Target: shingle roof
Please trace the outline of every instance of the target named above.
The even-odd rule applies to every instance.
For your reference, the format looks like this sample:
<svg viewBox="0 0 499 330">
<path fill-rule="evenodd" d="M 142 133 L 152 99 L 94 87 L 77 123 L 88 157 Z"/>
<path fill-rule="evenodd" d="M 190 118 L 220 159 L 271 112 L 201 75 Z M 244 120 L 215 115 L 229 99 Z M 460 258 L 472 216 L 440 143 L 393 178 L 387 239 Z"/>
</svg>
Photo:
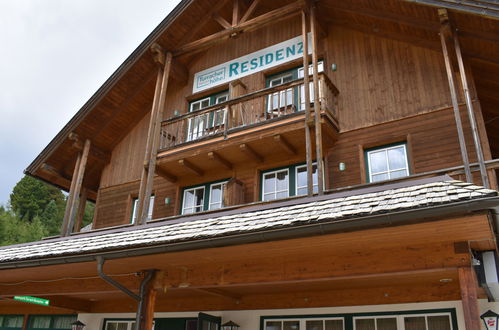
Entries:
<svg viewBox="0 0 499 330">
<path fill-rule="evenodd" d="M 287 205 L 277 207 L 273 204 L 262 210 L 234 212 L 233 214 L 208 214 L 204 218 L 181 222 L 164 222 L 153 226 L 137 227 L 130 230 L 107 232 L 97 235 L 82 234 L 66 239 L 40 241 L 26 245 L 11 246 L 0 248 L 0 264 L 13 262 L 65 256 L 84 255 L 90 253 L 112 251 L 147 246 L 161 245 L 247 233 L 319 223 L 328 223 L 353 218 L 366 217 L 372 215 L 439 206 L 451 205 L 457 203 L 497 196 L 499 192 L 471 184 L 452 180 L 444 180 L 410 185 L 406 186 L 388 186 L 383 190 L 359 190 L 357 194 L 331 194 L 315 200 L 305 199 L 298 199 Z"/>
</svg>

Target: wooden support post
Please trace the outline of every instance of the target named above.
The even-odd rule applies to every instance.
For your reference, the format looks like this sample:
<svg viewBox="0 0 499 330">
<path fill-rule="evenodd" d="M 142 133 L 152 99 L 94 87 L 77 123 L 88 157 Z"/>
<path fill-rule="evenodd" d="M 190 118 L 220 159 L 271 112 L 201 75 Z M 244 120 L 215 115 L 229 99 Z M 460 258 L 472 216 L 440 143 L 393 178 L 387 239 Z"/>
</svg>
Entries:
<svg viewBox="0 0 499 330">
<path fill-rule="evenodd" d="M 78 153 L 74 169 L 72 178 L 69 193 L 66 202 L 65 212 L 61 229 L 61 236 L 65 236 L 66 228 L 68 227 L 69 217 L 69 211 L 70 205 L 71 205 L 74 198 L 76 198 L 75 194 L 74 194 L 76 182 L 76 178 L 79 170 L 79 166 L 81 159 L 81 153 Z"/>
<path fill-rule="evenodd" d="M 81 189 L 84 175 L 89 153 L 91 141 L 87 139 L 85 142 L 84 147 L 82 152 L 78 154 L 72 179 L 69 195 L 67 200 L 63 224 L 61 232 L 61 236 L 67 236 L 70 234 L 73 227 L 77 209 L 77 202 Z"/>
<path fill-rule="evenodd" d="M 322 136 L 321 113 L 321 106 L 319 88 L 320 89 L 318 71 L 318 57 L 317 53 L 318 41 L 317 26 L 316 5 L 314 2 L 310 9 L 310 19 L 312 39 L 312 53 L 313 71 L 314 93 L 314 104 L 315 126 L 316 150 L 316 157 L 318 180 L 318 194 L 322 196 L 324 189 L 324 182 L 323 156 Z"/>
<path fill-rule="evenodd" d="M 78 211 L 76 217 L 75 226 L 74 224 L 73 232 L 79 232 L 81 229 L 85 212 L 85 210 L 87 199 L 87 189 L 83 188 L 81 191 L 80 198 L 79 196 Z"/>
<path fill-rule="evenodd" d="M 156 85 L 148 133 L 144 163 L 144 167 L 142 171 L 141 180 L 139 191 L 139 197 L 137 213 L 138 215 L 135 225 L 146 223 L 149 211 L 149 200 L 152 193 L 152 189 L 156 165 L 157 152 L 159 145 L 161 125 L 165 102 L 172 57 L 172 53 L 167 53 L 164 63 L 164 67 L 159 69 Z M 153 50 L 161 59 L 162 52 L 157 45 Z"/>
<path fill-rule="evenodd" d="M 307 24 L 307 16 L 305 12 L 306 11 L 302 11 L 302 25 L 303 59 L 304 85 L 305 117 L 305 139 L 306 157 L 307 179 L 307 195 L 312 197 L 313 193 L 313 168 L 311 134 L 310 126 L 311 116 L 310 98 L 309 65 L 308 45 Z"/>
<path fill-rule="evenodd" d="M 454 45 L 458 64 L 460 72 L 460 76 L 466 104 L 469 119 L 476 153 L 477 155 L 482 182 L 483 185 L 487 188 L 491 187 L 490 186 L 484 161 L 483 149 L 481 143 L 479 135 L 472 102 L 468 85 L 466 72 L 464 66 L 460 45 L 457 34 L 451 28 L 451 32 L 453 36 Z"/>
<path fill-rule="evenodd" d="M 449 28 L 448 21 L 439 8 L 439 14 L 441 22 L 440 35 L 442 50 L 444 58 L 449 86 L 451 95 L 451 99 L 453 107 L 460 148 L 462 158 L 465 171 L 466 181 L 468 182 L 472 182 L 472 178 L 464 135 L 457 95 L 457 92 L 455 84 L 455 77 L 447 47 L 447 37 Z"/>
<path fill-rule="evenodd" d="M 142 305 L 141 316 L 142 316 L 140 321 L 137 330 L 148 330 L 152 329 L 153 322 L 154 316 L 154 310 L 157 292 L 154 288 L 154 281 L 152 280 L 148 282 L 145 288 Z"/>
<path fill-rule="evenodd" d="M 481 329 L 480 320 L 480 316 L 478 306 L 477 281 L 474 271 L 471 267 L 462 267 L 458 268 L 458 272 L 461 296 L 464 317 L 465 321 L 465 325 L 467 330 L 477 330 Z"/>
<path fill-rule="evenodd" d="M 208 158 L 209 158 L 215 161 L 226 168 L 226 169 L 231 170 L 233 169 L 233 165 L 227 160 L 221 156 L 217 153 L 212 151 L 213 152 L 208 152 Z"/>
<path fill-rule="evenodd" d="M 213 19 L 221 25 L 224 29 L 228 29 L 231 28 L 231 24 L 229 23 L 222 17 L 217 13 L 216 13 L 214 14 L 213 15 Z"/>
</svg>

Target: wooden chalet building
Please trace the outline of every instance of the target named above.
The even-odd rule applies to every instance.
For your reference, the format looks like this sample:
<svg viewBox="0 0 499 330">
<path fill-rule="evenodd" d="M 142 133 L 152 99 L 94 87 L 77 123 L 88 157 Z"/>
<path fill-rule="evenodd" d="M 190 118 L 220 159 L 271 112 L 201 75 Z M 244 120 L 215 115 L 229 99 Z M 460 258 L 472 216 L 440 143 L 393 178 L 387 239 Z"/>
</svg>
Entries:
<svg viewBox="0 0 499 330">
<path fill-rule="evenodd" d="M 488 310 L 498 312 L 497 254 L 499 138 L 499 3 L 491 0 L 456 1 L 446 0 L 319 0 L 183 0 L 116 71 L 29 166 L 26 173 L 70 192 L 61 236 L 30 243 L 0 248 L 0 329 L 67 329 L 77 319 L 87 325 L 85 329 L 128 330 L 138 321 L 138 329 L 153 329 L 183 330 L 217 330 L 221 322 L 234 321 L 243 330 L 395 330 L 476 329 L 485 328 L 479 316 Z M 92 229 L 81 231 L 82 212 L 87 201 L 96 202 Z M 50 300 L 48 307 L 15 300 L 13 296 L 28 296 Z"/>
</svg>

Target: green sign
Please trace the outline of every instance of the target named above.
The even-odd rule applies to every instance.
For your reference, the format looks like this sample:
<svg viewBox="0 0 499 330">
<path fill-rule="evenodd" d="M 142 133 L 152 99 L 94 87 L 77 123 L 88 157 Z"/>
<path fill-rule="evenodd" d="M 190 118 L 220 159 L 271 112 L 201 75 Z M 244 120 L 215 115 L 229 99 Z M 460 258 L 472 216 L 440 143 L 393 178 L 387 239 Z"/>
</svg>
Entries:
<svg viewBox="0 0 499 330">
<path fill-rule="evenodd" d="M 49 300 L 35 297 L 27 296 L 14 296 L 14 300 L 30 303 L 37 304 L 41 305 L 48 306 L 50 302 Z"/>
</svg>

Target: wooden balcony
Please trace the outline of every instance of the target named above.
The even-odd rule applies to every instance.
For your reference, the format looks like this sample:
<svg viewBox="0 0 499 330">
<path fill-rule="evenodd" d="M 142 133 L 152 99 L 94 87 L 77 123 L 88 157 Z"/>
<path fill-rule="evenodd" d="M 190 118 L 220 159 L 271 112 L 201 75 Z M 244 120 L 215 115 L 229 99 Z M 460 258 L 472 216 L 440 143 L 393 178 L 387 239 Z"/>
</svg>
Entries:
<svg viewBox="0 0 499 330">
<path fill-rule="evenodd" d="M 201 110 L 174 117 L 162 122 L 159 153 L 157 165 L 160 172 L 174 178 L 195 174 L 201 175 L 222 165 L 227 169 L 231 169 L 233 164 L 251 161 L 258 163 L 268 160 L 305 154 L 305 122 L 304 79 L 300 78 L 282 85 L 263 89 Z M 337 102 L 338 90 L 325 73 L 319 73 L 319 96 L 321 108 L 321 121 L 323 133 L 323 144 L 327 147 L 334 143 L 338 129 L 338 115 Z M 311 81 L 311 107 L 314 112 L 313 86 Z"/>
</svg>

